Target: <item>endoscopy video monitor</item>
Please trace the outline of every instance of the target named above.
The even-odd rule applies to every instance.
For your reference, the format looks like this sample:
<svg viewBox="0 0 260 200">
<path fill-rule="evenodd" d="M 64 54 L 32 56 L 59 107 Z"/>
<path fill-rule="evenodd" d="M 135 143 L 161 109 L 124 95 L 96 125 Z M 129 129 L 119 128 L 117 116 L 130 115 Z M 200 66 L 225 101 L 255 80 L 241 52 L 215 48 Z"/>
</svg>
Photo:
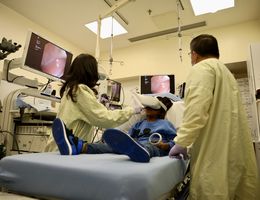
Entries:
<svg viewBox="0 0 260 200">
<path fill-rule="evenodd" d="M 33 72 L 46 77 L 52 80 L 61 80 L 63 79 L 71 64 L 73 55 L 68 51 L 64 49 L 44 38 L 33 32 L 29 32 L 27 38 L 23 55 L 23 63 L 22 68 L 29 71 Z"/>
<path fill-rule="evenodd" d="M 170 93 L 174 94 L 175 92 L 175 79 L 174 75 L 170 74 L 171 75 L 166 74 L 168 75 L 145 75 L 140 77 L 140 90 L 141 94 L 151 94 L 166 93 Z"/>
</svg>

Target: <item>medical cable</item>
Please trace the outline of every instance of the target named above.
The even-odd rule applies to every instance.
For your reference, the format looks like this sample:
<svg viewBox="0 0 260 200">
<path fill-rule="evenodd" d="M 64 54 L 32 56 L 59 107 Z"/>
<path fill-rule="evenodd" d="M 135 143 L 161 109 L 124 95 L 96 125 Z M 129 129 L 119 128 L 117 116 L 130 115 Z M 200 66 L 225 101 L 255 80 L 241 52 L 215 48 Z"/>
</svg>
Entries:
<svg viewBox="0 0 260 200">
<path fill-rule="evenodd" d="M 48 85 L 53 81 L 50 79 L 48 79 L 48 82 L 46 84 L 42 85 L 42 88 L 40 90 L 43 92 L 47 89 Z"/>
<path fill-rule="evenodd" d="M 94 143 L 95 139 L 96 138 L 98 133 L 100 129 L 101 128 L 96 128 L 96 131 L 92 140 L 91 143 Z"/>
<path fill-rule="evenodd" d="M 10 134 L 13 138 L 16 146 L 17 146 L 17 150 L 18 154 L 21 154 L 18 144 L 17 139 L 14 134 L 9 131 L 4 130 L 0 130 L 0 133 L 4 134 L 5 133 L 6 133 Z"/>
<path fill-rule="evenodd" d="M 21 78 L 25 76 L 17 76 L 15 77 L 11 80 L 9 80 L 9 73 L 11 62 L 15 59 L 12 59 L 8 62 L 7 66 L 6 79 L 7 82 L 13 83 L 15 79 L 16 80 L 17 78 Z"/>
</svg>

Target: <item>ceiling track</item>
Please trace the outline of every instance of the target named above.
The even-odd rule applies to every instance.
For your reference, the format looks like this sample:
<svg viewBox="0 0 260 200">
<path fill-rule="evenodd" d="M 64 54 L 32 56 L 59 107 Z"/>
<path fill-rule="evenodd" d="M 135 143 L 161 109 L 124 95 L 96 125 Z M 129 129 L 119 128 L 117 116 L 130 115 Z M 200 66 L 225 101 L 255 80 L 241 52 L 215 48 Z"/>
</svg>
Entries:
<svg viewBox="0 0 260 200">
<path fill-rule="evenodd" d="M 117 11 L 115 11 L 115 12 L 123 22 L 127 25 L 129 24 L 128 20 L 121 14 Z M 105 3 L 110 7 L 112 7 L 113 6 L 109 0 L 104 0 Z"/>
<path fill-rule="evenodd" d="M 143 40 L 152 38 L 161 36 L 174 33 L 177 33 L 179 29 L 178 27 L 174 28 L 173 28 L 157 32 L 152 33 L 139 36 L 127 39 L 131 42 L 135 42 Z M 196 23 L 195 23 L 183 26 L 181 26 L 181 30 L 183 31 L 192 29 L 201 27 L 206 26 L 206 22 L 204 21 Z"/>
</svg>

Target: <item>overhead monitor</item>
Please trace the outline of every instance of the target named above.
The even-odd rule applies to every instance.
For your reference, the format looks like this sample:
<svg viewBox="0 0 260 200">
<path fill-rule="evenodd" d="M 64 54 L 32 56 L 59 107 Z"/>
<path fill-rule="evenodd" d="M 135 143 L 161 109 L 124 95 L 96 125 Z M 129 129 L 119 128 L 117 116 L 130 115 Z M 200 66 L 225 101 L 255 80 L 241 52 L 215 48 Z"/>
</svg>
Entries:
<svg viewBox="0 0 260 200">
<path fill-rule="evenodd" d="M 170 93 L 174 94 L 175 92 L 175 80 L 174 75 L 170 74 L 171 75 L 166 74 L 168 75 L 145 75 L 140 77 L 140 90 L 141 94 L 151 94 L 166 93 Z"/>
<path fill-rule="evenodd" d="M 42 37 L 34 32 L 29 31 L 24 49 L 23 56 L 23 63 L 22 68 L 29 71 L 33 72 L 46 77 L 52 80 L 63 80 L 64 76 L 68 70 L 72 61 L 72 53 Z"/>
</svg>

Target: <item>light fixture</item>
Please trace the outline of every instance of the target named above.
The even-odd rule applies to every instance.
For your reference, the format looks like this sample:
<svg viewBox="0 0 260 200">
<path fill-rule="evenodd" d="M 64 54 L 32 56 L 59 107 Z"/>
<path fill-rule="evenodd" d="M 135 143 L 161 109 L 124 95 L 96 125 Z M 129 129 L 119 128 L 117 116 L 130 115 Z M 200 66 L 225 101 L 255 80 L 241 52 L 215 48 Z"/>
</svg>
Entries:
<svg viewBox="0 0 260 200">
<path fill-rule="evenodd" d="M 110 17 L 105 18 L 101 20 L 101 30 L 100 37 L 103 39 L 111 37 L 111 36 L 113 33 L 113 37 L 119 35 L 127 33 L 127 31 L 115 18 L 110 16 Z M 92 22 L 84 25 L 86 26 L 86 27 L 96 34 L 97 34 L 97 28 L 98 26 L 97 21 Z"/>
<path fill-rule="evenodd" d="M 220 10 L 229 8 L 234 7 L 234 0 L 218 0 L 214 1 L 210 0 L 190 0 L 193 8 L 194 13 L 196 16 L 208 13 L 214 13 Z"/>
</svg>

